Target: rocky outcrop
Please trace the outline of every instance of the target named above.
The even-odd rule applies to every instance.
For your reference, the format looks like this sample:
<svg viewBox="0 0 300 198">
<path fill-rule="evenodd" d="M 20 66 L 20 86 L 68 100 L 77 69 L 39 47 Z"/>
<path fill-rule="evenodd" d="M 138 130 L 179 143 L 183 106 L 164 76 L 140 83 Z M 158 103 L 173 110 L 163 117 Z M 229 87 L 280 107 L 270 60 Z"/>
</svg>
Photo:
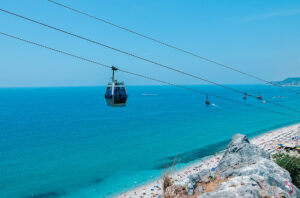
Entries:
<svg viewBox="0 0 300 198">
<path fill-rule="evenodd" d="M 194 197 L 203 198 L 239 198 L 237 197 L 249 198 L 284 197 L 300 198 L 300 191 L 292 183 L 290 175 L 286 170 L 281 168 L 277 164 L 270 160 L 270 155 L 256 146 L 251 144 L 246 136 L 239 134 L 234 135 L 223 156 L 219 164 L 214 171 L 207 170 L 203 170 L 196 174 L 190 175 L 186 181 L 182 181 L 179 185 L 186 186 L 186 190 L 189 195 L 194 195 Z"/>
<path fill-rule="evenodd" d="M 223 156 L 216 169 L 216 171 L 221 172 L 228 170 L 229 167 L 234 167 L 237 165 L 244 165 L 253 163 L 257 162 L 257 160 L 261 158 L 266 159 L 270 159 L 270 154 L 266 153 L 265 151 L 250 143 L 248 139 L 245 135 L 237 134 L 235 135 L 234 135 Z"/>
</svg>

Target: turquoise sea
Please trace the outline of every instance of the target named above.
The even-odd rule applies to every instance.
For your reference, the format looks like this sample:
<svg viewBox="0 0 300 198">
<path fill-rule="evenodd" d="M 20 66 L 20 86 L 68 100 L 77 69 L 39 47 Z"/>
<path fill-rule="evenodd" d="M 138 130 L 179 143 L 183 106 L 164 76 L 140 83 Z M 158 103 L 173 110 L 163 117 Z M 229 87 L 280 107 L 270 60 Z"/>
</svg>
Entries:
<svg viewBox="0 0 300 198">
<path fill-rule="evenodd" d="M 253 137 L 269 130 L 299 122 L 299 120 L 220 100 L 214 98 L 210 98 L 212 106 L 205 107 L 205 96 L 168 86 L 127 86 L 129 96 L 126 108 L 114 108 L 106 106 L 104 97 L 105 87 L 40 88 L 0 88 L 0 198 L 34 198 L 109 197 L 157 178 L 161 175 L 165 167 L 172 163 L 174 157 L 178 154 L 180 161 L 179 168 L 212 154 L 224 148 L 234 133 L 242 133 Z M 260 93 L 264 98 L 290 107 L 300 111 L 300 96 L 279 88 L 260 85 L 234 85 L 233 87 L 254 94 Z M 244 101 L 241 96 L 214 86 L 192 86 L 193 88 L 263 107 L 300 117 L 297 113 L 250 98 Z"/>
</svg>

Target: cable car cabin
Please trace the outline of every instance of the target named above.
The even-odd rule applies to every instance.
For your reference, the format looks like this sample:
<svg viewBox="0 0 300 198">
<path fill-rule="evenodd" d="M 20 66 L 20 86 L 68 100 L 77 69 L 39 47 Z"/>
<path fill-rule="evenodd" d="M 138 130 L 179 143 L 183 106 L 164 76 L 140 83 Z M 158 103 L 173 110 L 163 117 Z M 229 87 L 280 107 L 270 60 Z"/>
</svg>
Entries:
<svg viewBox="0 0 300 198">
<path fill-rule="evenodd" d="M 257 95 L 257 99 L 261 100 L 262 98 L 263 97 L 259 95 L 258 97 Z"/>
<path fill-rule="evenodd" d="M 205 103 L 208 107 L 210 104 L 210 102 L 208 98 L 208 94 L 205 102 Z"/>
<path fill-rule="evenodd" d="M 105 94 L 105 98 L 108 106 L 117 107 L 123 107 L 127 104 L 126 103 L 128 96 L 126 91 L 125 86 L 123 82 L 117 82 L 114 77 L 114 73 L 119 69 L 113 66 L 111 67 L 112 71 L 112 82 L 110 83 L 108 83 L 107 88 Z"/>
<path fill-rule="evenodd" d="M 248 95 L 246 91 L 243 96 L 243 99 L 246 100 Z"/>
<path fill-rule="evenodd" d="M 127 104 L 126 103 L 128 97 L 125 86 L 123 82 L 119 82 L 115 81 L 114 82 L 108 83 L 105 95 L 105 98 L 108 106 L 119 107 L 123 107 Z"/>
<path fill-rule="evenodd" d="M 210 101 L 208 100 L 206 100 L 205 103 L 208 107 L 210 105 Z"/>
</svg>

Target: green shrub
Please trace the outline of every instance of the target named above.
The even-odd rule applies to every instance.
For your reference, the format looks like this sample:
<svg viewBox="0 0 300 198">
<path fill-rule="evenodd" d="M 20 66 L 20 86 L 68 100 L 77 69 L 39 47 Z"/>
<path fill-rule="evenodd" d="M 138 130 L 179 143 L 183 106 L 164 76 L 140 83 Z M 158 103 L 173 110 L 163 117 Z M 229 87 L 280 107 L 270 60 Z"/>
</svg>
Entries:
<svg viewBox="0 0 300 198">
<path fill-rule="evenodd" d="M 292 180 L 293 184 L 299 188 L 300 188 L 300 157 L 292 156 L 283 153 L 280 153 L 273 155 L 273 158 L 276 163 L 281 167 L 285 169 L 290 173 Z"/>
</svg>

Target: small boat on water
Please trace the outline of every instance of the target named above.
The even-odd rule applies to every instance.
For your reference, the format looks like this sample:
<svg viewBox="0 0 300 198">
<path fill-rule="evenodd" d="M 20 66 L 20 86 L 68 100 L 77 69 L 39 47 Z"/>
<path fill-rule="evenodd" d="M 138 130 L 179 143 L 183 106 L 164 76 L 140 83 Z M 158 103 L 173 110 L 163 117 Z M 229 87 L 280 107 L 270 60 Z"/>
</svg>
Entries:
<svg viewBox="0 0 300 198">
<path fill-rule="evenodd" d="M 157 96 L 159 94 L 151 94 L 143 93 L 140 95 L 147 96 Z"/>
</svg>

